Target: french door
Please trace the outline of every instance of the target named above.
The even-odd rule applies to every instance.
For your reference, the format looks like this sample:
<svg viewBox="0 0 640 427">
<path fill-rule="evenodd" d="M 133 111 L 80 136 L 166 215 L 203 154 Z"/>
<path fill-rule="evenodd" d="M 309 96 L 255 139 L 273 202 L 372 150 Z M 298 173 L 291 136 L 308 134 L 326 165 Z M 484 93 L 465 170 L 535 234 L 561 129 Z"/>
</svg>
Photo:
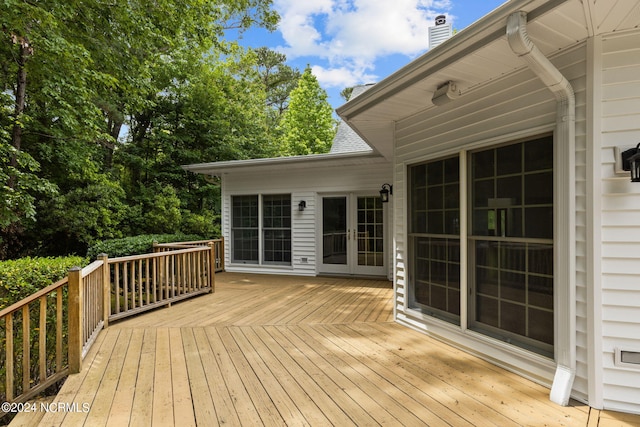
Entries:
<svg viewBox="0 0 640 427">
<path fill-rule="evenodd" d="M 378 195 L 341 194 L 322 197 L 321 240 L 320 245 L 322 254 L 320 272 L 327 273 L 358 275 L 386 275 L 385 264 L 385 216 L 384 207 Z"/>
</svg>

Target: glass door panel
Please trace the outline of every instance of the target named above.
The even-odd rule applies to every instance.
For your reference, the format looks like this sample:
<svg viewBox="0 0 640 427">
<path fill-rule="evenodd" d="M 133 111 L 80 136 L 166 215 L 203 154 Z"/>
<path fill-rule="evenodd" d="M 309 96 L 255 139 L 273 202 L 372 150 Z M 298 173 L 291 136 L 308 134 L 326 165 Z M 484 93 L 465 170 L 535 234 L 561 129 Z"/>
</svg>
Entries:
<svg viewBox="0 0 640 427">
<path fill-rule="evenodd" d="M 322 226 L 322 239 L 323 265 L 347 265 L 347 240 L 348 236 L 347 229 L 347 197 L 324 197 L 322 207 L 323 211 Z"/>
<path fill-rule="evenodd" d="M 379 196 L 358 196 L 356 204 L 357 232 L 355 252 L 356 252 L 357 268 L 359 274 L 384 274 L 384 214 L 383 205 Z"/>
</svg>

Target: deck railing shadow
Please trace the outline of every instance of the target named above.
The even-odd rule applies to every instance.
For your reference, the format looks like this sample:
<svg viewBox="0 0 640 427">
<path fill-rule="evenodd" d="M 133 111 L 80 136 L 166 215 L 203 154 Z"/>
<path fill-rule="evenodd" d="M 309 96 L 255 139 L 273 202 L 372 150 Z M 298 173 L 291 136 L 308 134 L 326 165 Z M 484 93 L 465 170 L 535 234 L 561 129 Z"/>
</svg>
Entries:
<svg viewBox="0 0 640 427">
<path fill-rule="evenodd" d="M 75 267 L 70 270 L 67 277 L 0 311 L 0 373 L 0 398 L 1 402 L 20 403 L 28 401 L 70 374 L 80 372 L 83 359 L 98 335 L 110 322 L 201 294 L 213 292 L 215 288 L 215 272 L 224 270 L 222 250 L 223 240 L 215 240 L 154 245 L 154 253 L 124 257 L 111 258 L 102 253 L 96 261 L 83 268 Z"/>
</svg>

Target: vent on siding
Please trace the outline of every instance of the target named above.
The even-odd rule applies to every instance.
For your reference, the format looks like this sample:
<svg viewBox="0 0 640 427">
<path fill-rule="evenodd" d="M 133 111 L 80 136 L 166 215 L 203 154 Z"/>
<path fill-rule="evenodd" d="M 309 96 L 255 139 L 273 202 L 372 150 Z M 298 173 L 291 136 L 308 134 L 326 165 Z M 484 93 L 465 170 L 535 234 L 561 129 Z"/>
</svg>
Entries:
<svg viewBox="0 0 640 427">
<path fill-rule="evenodd" d="M 617 348 L 615 350 L 615 366 L 628 367 L 640 369 L 640 351 L 636 351 L 624 350 Z"/>
<path fill-rule="evenodd" d="M 429 28 L 429 50 L 437 46 L 452 36 L 452 29 L 451 24 L 446 24 L 446 15 L 440 15 L 435 18 L 435 26 Z"/>
</svg>

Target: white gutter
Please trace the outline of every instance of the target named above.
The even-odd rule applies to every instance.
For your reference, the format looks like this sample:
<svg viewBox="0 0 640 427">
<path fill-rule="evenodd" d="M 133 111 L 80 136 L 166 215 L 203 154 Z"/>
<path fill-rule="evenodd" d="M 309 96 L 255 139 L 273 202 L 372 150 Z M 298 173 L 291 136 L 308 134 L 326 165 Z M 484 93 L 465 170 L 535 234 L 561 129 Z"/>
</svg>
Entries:
<svg viewBox="0 0 640 427">
<path fill-rule="evenodd" d="M 563 406 L 568 405 L 576 371 L 576 320 L 575 241 L 575 220 L 573 216 L 575 211 L 575 95 L 570 83 L 533 43 L 527 34 L 527 13 L 520 11 L 509 15 L 507 22 L 507 39 L 513 52 L 526 61 L 529 67 L 554 95 L 557 101 L 557 110 L 555 140 L 558 156 L 554 156 L 555 184 L 555 205 L 557 209 L 554 221 L 554 229 L 556 234 L 554 272 L 556 287 L 554 302 L 556 317 L 555 342 L 557 367 L 550 395 L 550 400 Z"/>
</svg>

